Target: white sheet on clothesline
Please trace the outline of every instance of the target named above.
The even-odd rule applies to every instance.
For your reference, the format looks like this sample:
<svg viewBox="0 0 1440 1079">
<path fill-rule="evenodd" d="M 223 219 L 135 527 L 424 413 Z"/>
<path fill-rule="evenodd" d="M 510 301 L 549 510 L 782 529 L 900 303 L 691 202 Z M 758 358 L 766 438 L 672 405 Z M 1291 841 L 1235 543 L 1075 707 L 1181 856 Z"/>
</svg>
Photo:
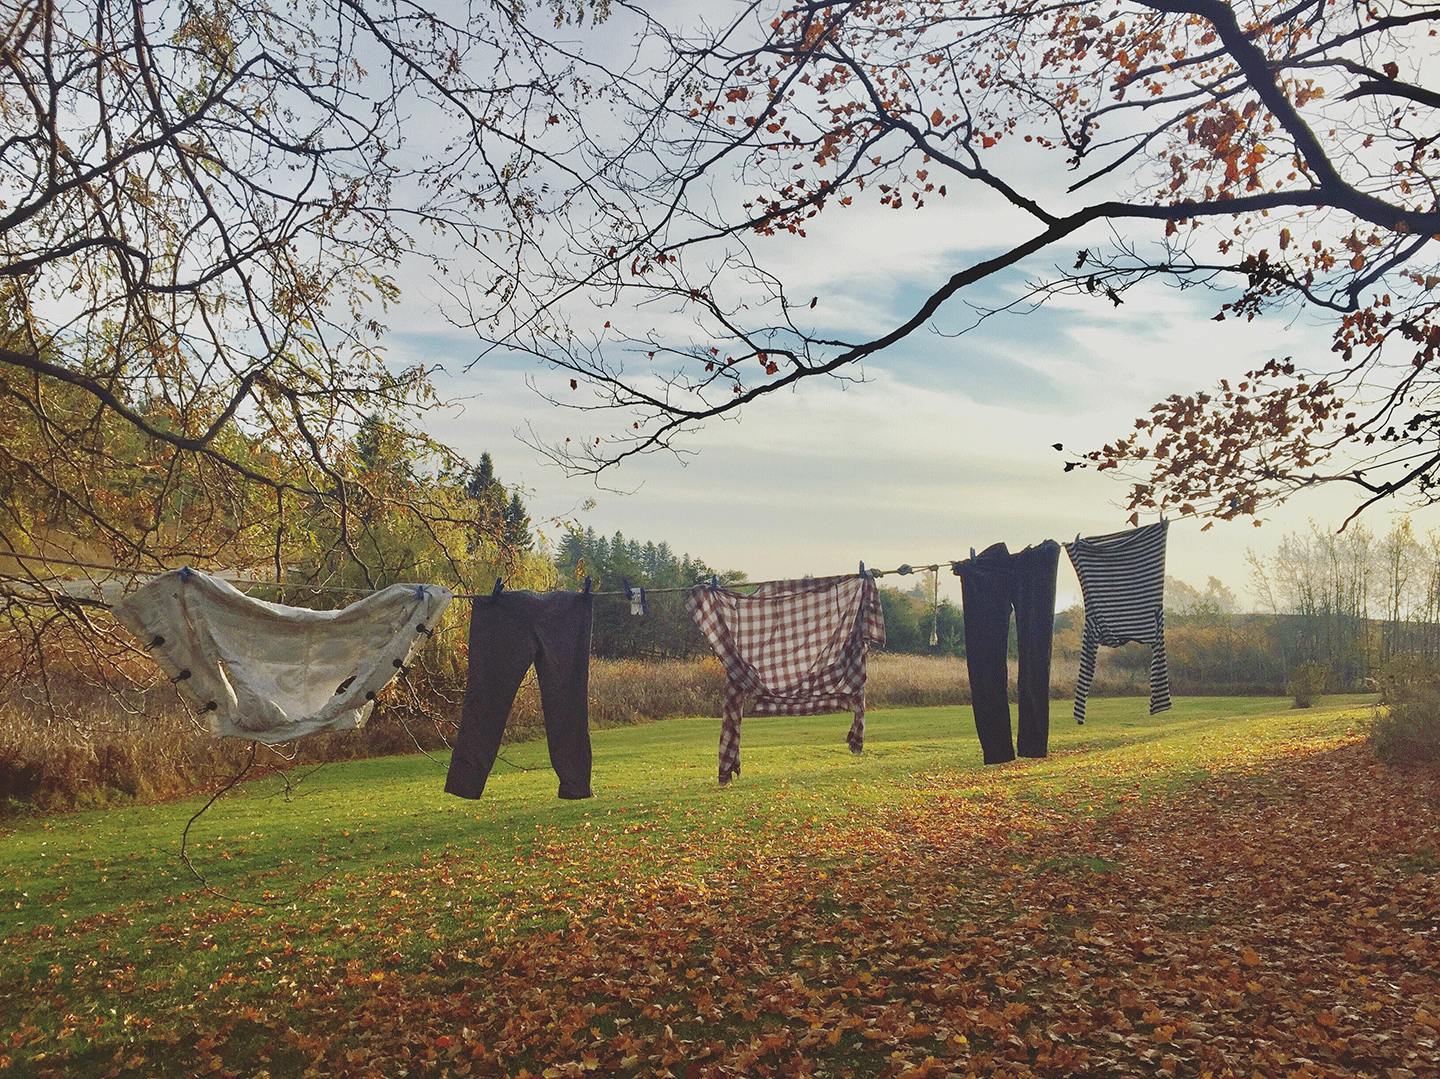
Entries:
<svg viewBox="0 0 1440 1079">
<path fill-rule="evenodd" d="M 171 571 L 154 578 L 116 604 L 115 613 L 195 706 L 207 712 L 211 731 L 217 736 L 234 736 L 275 744 L 322 730 L 354 729 L 363 725 L 373 708 L 373 699 L 425 641 L 453 596 L 449 590 L 435 585 L 398 584 L 379 590 L 340 610 L 318 611 L 267 602 L 247 596 L 222 580 L 189 569 Z"/>
</svg>

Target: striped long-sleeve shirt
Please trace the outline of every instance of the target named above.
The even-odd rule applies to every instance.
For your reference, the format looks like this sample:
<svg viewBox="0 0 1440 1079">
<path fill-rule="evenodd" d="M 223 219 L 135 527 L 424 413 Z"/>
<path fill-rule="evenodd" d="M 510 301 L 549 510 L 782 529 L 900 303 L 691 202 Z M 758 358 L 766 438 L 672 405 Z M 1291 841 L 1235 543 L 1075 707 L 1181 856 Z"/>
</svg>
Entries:
<svg viewBox="0 0 1440 1079">
<path fill-rule="evenodd" d="M 1114 534 L 1076 540 L 1065 545 L 1082 587 L 1085 612 L 1079 673 L 1077 678 L 1074 713 L 1077 723 L 1084 723 L 1088 695 L 1092 686 L 1099 646 L 1116 647 L 1132 641 L 1151 645 L 1150 684 L 1150 715 L 1171 708 L 1167 662 L 1164 644 L 1163 610 L 1167 521 Z"/>
</svg>

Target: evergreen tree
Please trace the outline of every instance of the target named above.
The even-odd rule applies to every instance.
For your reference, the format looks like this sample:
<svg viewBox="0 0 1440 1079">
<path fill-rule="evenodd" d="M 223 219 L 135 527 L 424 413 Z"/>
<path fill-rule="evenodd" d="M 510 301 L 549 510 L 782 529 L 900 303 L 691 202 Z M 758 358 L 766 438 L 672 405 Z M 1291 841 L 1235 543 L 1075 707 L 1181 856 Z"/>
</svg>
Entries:
<svg viewBox="0 0 1440 1079">
<path fill-rule="evenodd" d="M 380 462 L 382 451 L 379 415 L 372 412 L 363 419 L 354 439 L 356 458 L 364 471 L 374 471 Z"/>
<path fill-rule="evenodd" d="M 506 548 L 513 551 L 528 551 L 533 547 L 534 539 L 530 529 L 530 519 L 523 502 L 518 493 L 513 493 L 504 511 L 503 526 L 503 535 Z"/>
<path fill-rule="evenodd" d="M 496 483 L 492 458 L 488 452 L 482 452 L 479 462 L 475 467 L 470 470 L 466 483 L 466 493 L 469 498 L 479 501 L 485 501 Z"/>
<path fill-rule="evenodd" d="M 598 591 L 619 591 L 625 582 L 648 589 L 684 589 L 715 572 L 700 560 L 685 556 L 682 562 L 668 544 L 627 539 L 621 531 L 604 538 L 592 528 L 567 532 L 555 554 L 555 563 L 563 578 L 573 585 L 584 575 L 591 576 Z M 650 594 L 646 618 L 633 617 L 628 604 L 620 600 L 598 602 L 593 615 L 592 646 L 598 656 L 671 656 L 704 654 L 708 649 L 687 610 L 683 592 L 671 591 Z M 722 576 L 727 583 L 742 583 L 744 575 L 731 572 Z"/>
<path fill-rule="evenodd" d="M 557 567 L 565 577 L 574 577 L 584 558 L 585 551 L 583 537 L 581 533 L 570 529 L 565 534 L 560 543 L 555 559 Z"/>
<path fill-rule="evenodd" d="M 372 412 L 363 419 L 355 435 L 353 443 L 356 459 L 362 471 L 384 476 L 390 482 L 402 483 L 416 480 L 414 468 L 406 456 L 405 439 L 392 427 L 387 425 L 380 413 Z"/>
</svg>

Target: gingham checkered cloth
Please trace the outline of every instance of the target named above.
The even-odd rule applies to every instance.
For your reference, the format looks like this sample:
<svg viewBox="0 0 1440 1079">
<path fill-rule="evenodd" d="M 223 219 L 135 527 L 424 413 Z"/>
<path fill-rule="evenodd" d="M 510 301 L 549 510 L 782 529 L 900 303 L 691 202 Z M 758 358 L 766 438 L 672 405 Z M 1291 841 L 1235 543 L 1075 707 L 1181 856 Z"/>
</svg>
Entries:
<svg viewBox="0 0 1440 1079">
<path fill-rule="evenodd" d="M 871 576 L 850 575 L 763 583 L 751 596 L 701 584 L 688 592 L 687 607 L 726 669 L 727 680 L 719 754 L 719 779 L 722 784 L 740 772 L 739 747 L 742 708 L 756 715 L 807 715 L 852 710 L 855 716 L 847 738 L 853 753 L 863 750 L 867 648 L 884 644 L 884 622 L 877 586 Z"/>
</svg>

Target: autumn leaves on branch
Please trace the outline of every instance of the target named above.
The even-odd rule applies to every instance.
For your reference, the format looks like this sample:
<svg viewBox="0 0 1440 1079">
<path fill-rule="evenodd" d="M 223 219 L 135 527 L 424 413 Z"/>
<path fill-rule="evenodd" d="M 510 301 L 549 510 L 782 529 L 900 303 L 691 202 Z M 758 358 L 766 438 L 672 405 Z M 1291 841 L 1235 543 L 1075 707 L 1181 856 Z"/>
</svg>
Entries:
<svg viewBox="0 0 1440 1079">
<path fill-rule="evenodd" d="M 578 49 L 544 17 L 467 7 L 452 16 L 336 0 L 303 21 L 245 0 L 212 14 L 168 4 L 71 10 L 24 2 L 8 15 L 1 61 L 0 392 L 26 443 L 6 466 L 25 479 L 30 504 L 64 508 L 60 520 L 13 514 L 0 539 L 29 552 L 53 538 L 129 564 L 190 551 L 285 554 L 293 510 L 305 505 L 326 515 L 337 559 L 364 566 L 357 505 L 387 504 L 425 530 L 453 523 L 437 506 L 367 485 L 353 461 L 354 435 L 371 415 L 402 441 L 418 476 L 459 466 L 416 420 L 439 402 L 425 363 L 398 369 L 386 358 L 384 313 L 407 278 L 436 282 L 451 322 L 477 334 L 476 355 L 530 354 L 559 376 L 536 379 L 554 401 L 601 425 L 548 450 L 570 470 L 599 473 L 642 452 L 684 448 L 683 433 L 821 375 L 845 378 L 961 301 L 983 310 L 975 286 L 1024 273 L 1031 281 L 1012 311 L 1065 293 L 1123 305 L 1148 281 L 1217 288 L 1213 317 L 1228 320 L 1312 310 L 1333 326 L 1333 355 L 1282 357 L 1200 394 L 1180 385 L 1130 432 L 1068 462 L 1127 475 L 1131 507 L 1226 517 L 1252 514 L 1304 484 L 1347 480 L 1369 501 L 1401 492 L 1428 500 L 1440 466 L 1435 378 L 1437 95 L 1426 83 L 1440 11 L 1397 3 L 1144 0 L 1107 4 L 945 0 L 742 4 L 717 30 L 669 25 L 633 8 L 587 7 L 560 18 L 607 20 Z M 864 332 L 835 329 L 832 299 L 800 286 L 784 256 L 824 230 L 844 230 L 856 211 L 937 215 L 955 205 L 1005 223 L 979 258 L 936 267 L 911 310 Z M 182 492 L 195 528 L 176 529 L 145 510 Z M 155 493 L 117 466 L 140 437 Z M 102 491 L 87 476 L 118 477 Z"/>
<path fill-rule="evenodd" d="M 924 326 L 964 290 L 1009 271 L 1037 272 L 1037 256 L 1070 265 L 1067 242 L 1084 243 L 1073 272 L 1054 271 L 1032 282 L 1026 301 L 1074 292 L 1117 305 L 1136 284 L 1155 280 L 1220 289 L 1214 316 L 1227 320 L 1310 307 L 1333 319 L 1336 356 L 1283 357 L 1212 392 L 1171 397 L 1127 436 L 1070 463 L 1131 474 L 1133 509 L 1165 508 L 1220 517 L 1250 514 L 1299 486 L 1339 478 L 1360 484 L 1370 496 L 1406 490 L 1425 498 L 1440 449 L 1428 420 L 1436 277 L 1429 246 L 1440 225 L 1435 199 L 1437 95 L 1422 82 L 1440 13 L 1410 6 L 1328 2 L 1233 4 L 1210 0 L 1055 4 L 936 0 L 914 4 L 820 2 L 774 8 L 756 3 L 712 34 L 687 36 L 651 26 L 651 80 L 617 79 L 606 91 L 636 118 L 602 176 L 612 213 L 565 233 L 575 258 L 545 262 L 549 277 L 531 285 L 541 318 L 511 327 L 505 342 L 554 363 L 577 387 L 554 400 L 579 409 L 622 408 L 631 420 L 620 434 L 561 446 L 556 454 L 576 470 L 601 472 L 632 455 L 670 447 L 683 431 L 816 375 L 841 375 Z M 825 327 L 823 302 L 791 294 L 768 239 L 846 229 L 846 211 L 867 203 L 898 212 L 925 213 L 954 201 L 1011 214 L 1016 240 L 969 264 L 939 269 L 917 307 L 874 336 L 844 340 Z M 618 312 L 603 329 L 570 302 L 581 293 Z M 660 327 L 657 308 L 691 323 L 688 333 Z"/>
</svg>

